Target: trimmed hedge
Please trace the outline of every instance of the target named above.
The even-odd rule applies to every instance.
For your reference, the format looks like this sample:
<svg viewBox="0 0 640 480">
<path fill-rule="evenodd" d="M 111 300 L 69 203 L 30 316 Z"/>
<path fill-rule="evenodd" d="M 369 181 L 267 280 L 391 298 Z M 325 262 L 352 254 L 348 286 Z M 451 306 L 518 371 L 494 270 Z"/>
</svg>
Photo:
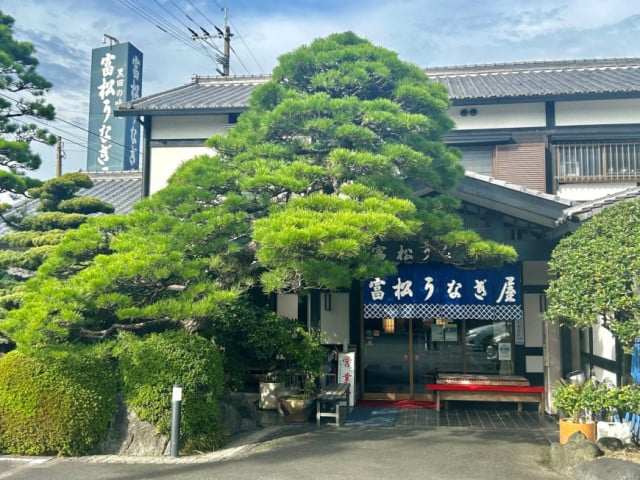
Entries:
<svg viewBox="0 0 640 480">
<path fill-rule="evenodd" d="M 180 330 L 151 334 L 141 338 L 125 332 L 119 336 L 115 353 L 119 360 L 123 383 L 122 389 L 126 404 L 133 410 L 140 419 L 154 423 L 161 434 L 169 434 L 171 425 L 171 397 L 174 384 L 181 384 L 183 391 L 181 414 L 181 443 L 184 452 L 209 451 L 224 444 L 227 435 L 219 421 L 218 401 L 222 395 L 223 372 L 221 356 L 215 345 L 199 335 Z"/>
<path fill-rule="evenodd" d="M 10 454 L 41 455 L 80 455 L 94 452 L 97 442 L 105 438 L 115 407 L 115 398 L 117 379 L 113 363 L 107 358 L 100 358 L 89 349 L 69 348 L 66 352 L 48 350 L 39 352 L 33 356 L 28 356 L 18 351 L 12 351 L 0 359 L 0 452 Z"/>
</svg>

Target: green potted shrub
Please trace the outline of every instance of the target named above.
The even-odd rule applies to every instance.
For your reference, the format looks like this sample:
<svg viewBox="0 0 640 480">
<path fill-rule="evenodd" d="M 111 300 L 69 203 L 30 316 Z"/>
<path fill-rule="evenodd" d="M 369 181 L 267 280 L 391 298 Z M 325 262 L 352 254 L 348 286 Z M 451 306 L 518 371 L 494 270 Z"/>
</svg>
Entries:
<svg viewBox="0 0 640 480">
<path fill-rule="evenodd" d="M 552 390 L 553 404 L 565 416 L 559 419 L 560 443 L 566 443 L 569 437 L 574 433 L 578 431 L 582 432 L 588 439 L 594 441 L 596 434 L 596 426 L 594 418 L 594 413 L 602 408 L 601 401 L 599 397 L 601 393 L 601 388 L 591 380 L 584 381 L 584 383 L 577 383 L 560 380 Z"/>
<path fill-rule="evenodd" d="M 326 351 L 320 343 L 318 335 L 309 332 L 297 323 L 291 331 L 290 338 L 283 347 L 282 355 L 286 365 L 284 372 L 288 389 L 284 394 L 279 396 L 278 403 L 280 412 L 284 414 L 287 421 L 307 421 L 314 409 L 318 383 L 326 362 Z M 298 390 L 293 394 L 291 390 Z"/>
<path fill-rule="evenodd" d="M 617 414 L 620 418 L 624 418 L 627 413 L 632 414 L 640 411 L 640 387 L 635 384 L 629 384 L 618 387 L 609 387 L 603 388 L 599 398 L 601 403 L 602 417 L 605 420 L 612 420 L 612 417 Z"/>
</svg>

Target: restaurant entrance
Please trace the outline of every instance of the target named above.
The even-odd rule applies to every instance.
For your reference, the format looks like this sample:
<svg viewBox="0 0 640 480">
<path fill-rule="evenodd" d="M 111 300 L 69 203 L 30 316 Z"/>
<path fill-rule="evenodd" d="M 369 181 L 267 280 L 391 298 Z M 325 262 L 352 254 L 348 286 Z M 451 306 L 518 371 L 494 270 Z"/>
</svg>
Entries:
<svg viewBox="0 0 640 480">
<path fill-rule="evenodd" d="M 432 398 L 426 391 L 426 384 L 435 382 L 436 372 L 504 374 L 509 366 L 498 359 L 498 345 L 511 345 L 511 323 L 502 321 L 454 320 L 434 319 L 372 318 L 364 320 L 364 334 L 362 356 L 364 371 L 364 398 L 380 398 L 424 400 Z"/>
</svg>

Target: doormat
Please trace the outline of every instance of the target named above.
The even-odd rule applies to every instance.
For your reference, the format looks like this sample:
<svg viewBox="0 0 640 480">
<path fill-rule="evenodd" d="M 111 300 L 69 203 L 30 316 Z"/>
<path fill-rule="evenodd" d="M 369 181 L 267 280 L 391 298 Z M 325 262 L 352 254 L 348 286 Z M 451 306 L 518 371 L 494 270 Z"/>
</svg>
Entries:
<svg viewBox="0 0 640 480">
<path fill-rule="evenodd" d="M 423 409 L 435 409 L 435 402 L 431 401 L 408 400 L 384 400 L 359 400 L 356 405 L 362 407 L 400 408 Z"/>
<path fill-rule="evenodd" d="M 363 427 L 393 427 L 395 424 L 398 412 L 398 408 L 380 408 L 360 407 L 356 406 L 351 412 L 347 420 L 345 421 L 344 426 Z"/>
</svg>

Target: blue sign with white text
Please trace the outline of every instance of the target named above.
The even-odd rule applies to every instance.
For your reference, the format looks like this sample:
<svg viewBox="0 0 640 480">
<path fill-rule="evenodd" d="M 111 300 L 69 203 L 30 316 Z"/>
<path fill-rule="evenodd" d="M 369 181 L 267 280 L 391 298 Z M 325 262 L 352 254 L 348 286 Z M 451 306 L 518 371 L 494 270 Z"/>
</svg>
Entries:
<svg viewBox="0 0 640 480">
<path fill-rule="evenodd" d="M 87 157 L 87 171 L 118 171 L 139 169 L 140 147 L 140 124 L 132 117 L 116 118 L 113 113 L 121 103 L 133 100 L 141 96 L 142 72 L 142 53 L 130 43 L 123 43 L 95 49 L 92 52 L 90 92 L 88 148 Z"/>
<path fill-rule="evenodd" d="M 378 318 L 387 317 L 402 318 L 439 317 L 456 319 L 469 318 L 514 320 L 521 317 L 521 278 L 519 265 L 506 265 L 500 269 L 460 269 L 448 264 L 424 263 L 426 264 L 398 264 L 398 273 L 384 278 L 373 278 L 364 282 L 364 298 L 365 318 Z"/>
</svg>

